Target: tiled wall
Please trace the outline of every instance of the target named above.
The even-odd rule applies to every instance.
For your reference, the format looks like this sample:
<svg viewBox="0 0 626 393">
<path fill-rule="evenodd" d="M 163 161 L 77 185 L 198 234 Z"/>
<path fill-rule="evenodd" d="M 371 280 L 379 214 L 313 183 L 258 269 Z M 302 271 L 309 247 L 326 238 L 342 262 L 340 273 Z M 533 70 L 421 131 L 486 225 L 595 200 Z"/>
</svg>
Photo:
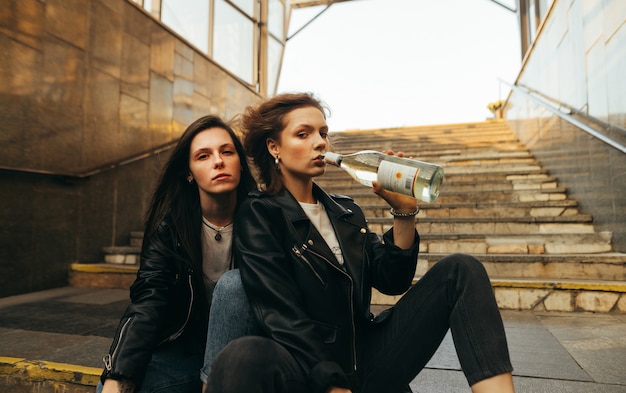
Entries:
<svg viewBox="0 0 626 393">
<path fill-rule="evenodd" d="M 549 17 L 531 55 L 528 59 L 517 81 L 615 127 L 609 133 L 612 138 L 626 144 L 626 102 L 626 11 L 626 2 L 619 0 L 559 0 Z M 593 215 L 596 228 L 613 232 L 614 248 L 626 253 L 626 154 L 571 125 L 518 93 L 512 93 L 504 116 L 520 138 L 580 203 L 583 211 Z"/>
<path fill-rule="evenodd" d="M 259 98 L 257 94 L 181 40 L 128 0 L 6 0 L 0 13 L 0 167 L 68 174 L 79 174 L 120 161 L 177 139 L 187 125 L 201 115 L 211 113 L 229 119 Z M 34 175 L 0 169 L 0 296 L 65 285 L 70 262 L 99 262 L 104 260 L 100 248 L 109 245 L 127 245 L 130 231 L 141 230 L 145 208 L 156 177 L 166 157 L 165 153 L 78 181 L 68 181 L 62 176 Z"/>
</svg>

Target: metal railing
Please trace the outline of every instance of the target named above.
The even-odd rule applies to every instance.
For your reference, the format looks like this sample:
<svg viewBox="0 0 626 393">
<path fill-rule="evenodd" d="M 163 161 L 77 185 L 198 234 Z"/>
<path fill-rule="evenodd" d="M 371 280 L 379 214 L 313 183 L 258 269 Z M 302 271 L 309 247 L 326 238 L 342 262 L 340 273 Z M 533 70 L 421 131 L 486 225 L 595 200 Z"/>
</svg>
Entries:
<svg viewBox="0 0 626 393">
<path fill-rule="evenodd" d="M 176 140 L 151 149 L 119 160 L 94 167 L 81 172 L 75 173 L 52 171 L 37 169 L 0 166 L 0 171 L 31 174 L 58 177 L 62 178 L 69 181 L 74 181 L 86 179 L 92 176 L 130 164 L 153 156 L 174 148 L 178 141 Z"/>
<path fill-rule="evenodd" d="M 576 127 L 624 153 L 626 153 L 626 144 L 607 135 L 608 131 L 615 130 L 626 135 L 626 130 L 616 126 L 608 124 L 585 113 L 576 110 L 566 104 L 554 99 L 550 98 L 539 92 L 533 90 L 524 86 L 511 84 L 499 78 L 500 82 L 508 86 L 514 91 L 520 93 Z M 586 121 L 579 120 L 573 115 L 586 119 Z M 598 124 L 598 129 L 591 125 L 592 124 Z"/>
</svg>

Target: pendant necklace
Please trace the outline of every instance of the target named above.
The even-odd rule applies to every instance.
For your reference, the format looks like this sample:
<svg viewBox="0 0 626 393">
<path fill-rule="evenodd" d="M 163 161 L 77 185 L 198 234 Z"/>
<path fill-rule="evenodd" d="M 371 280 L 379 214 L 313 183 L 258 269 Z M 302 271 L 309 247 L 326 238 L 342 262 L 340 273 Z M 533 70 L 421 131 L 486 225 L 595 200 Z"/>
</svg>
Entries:
<svg viewBox="0 0 626 393">
<path fill-rule="evenodd" d="M 203 219 L 202 221 L 204 225 L 216 232 L 214 239 L 219 242 L 222 238 L 221 231 L 228 227 L 229 226 L 233 223 L 233 221 L 223 226 L 217 228 L 210 225 L 206 219 Z"/>
</svg>

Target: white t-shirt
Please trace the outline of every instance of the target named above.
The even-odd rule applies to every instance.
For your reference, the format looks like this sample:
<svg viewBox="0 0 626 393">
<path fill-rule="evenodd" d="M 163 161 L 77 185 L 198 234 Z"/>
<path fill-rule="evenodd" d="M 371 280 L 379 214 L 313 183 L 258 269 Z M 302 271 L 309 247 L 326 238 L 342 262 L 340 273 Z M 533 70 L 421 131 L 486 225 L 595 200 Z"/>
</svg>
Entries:
<svg viewBox="0 0 626 393">
<path fill-rule="evenodd" d="M 334 230 L 323 204 L 318 202 L 314 204 L 299 202 L 305 213 L 319 232 L 335 256 L 338 262 L 343 266 L 344 260 L 343 255 Z"/>
<path fill-rule="evenodd" d="M 232 223 L 222 228 L 210 223 L 206 218 L 202 217 L 203 224 L 202 227 L 202 253 L 203 257 L 202 266 L 204 280 L 207 291 L 208 299 L 212 299 L 213 290 L 217 282 L 221 275 L 232 268 L 232 241 L 233 227 Z M 216 240 L 216 236 L 219 232 L 220 240 Z M 217 231 L 211 228 L 216 228 L 220 230 Z"/>
</svg>

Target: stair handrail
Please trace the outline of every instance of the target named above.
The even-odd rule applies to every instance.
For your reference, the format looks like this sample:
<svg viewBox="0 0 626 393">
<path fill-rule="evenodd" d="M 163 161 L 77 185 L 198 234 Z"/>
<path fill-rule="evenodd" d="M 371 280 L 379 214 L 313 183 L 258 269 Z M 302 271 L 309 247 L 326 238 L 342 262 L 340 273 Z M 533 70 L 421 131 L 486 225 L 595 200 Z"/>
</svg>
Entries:
<svg viewBox="0 0 626 393">
<path fill-rule="evenodd" d="M 133 163 L 143 159 L 148 158 L 174 148 L 178 141 L 176 140 L 158 146 L 154 148 L 139 153 L 122 159 L 100 165 L 82 172 L 75 173 L 61 172 L 29 168 L 23 168 L 4 166 L 0 165 L 0 171 L 31 174 L 58 177 L 60 177 L 66 180 L 83 180 L 95 175 Z"/>
<path fill-rule="evenodd" d="M 571 124 L 593 136 L 624 153 L 626 153 L 626 144 L 606 135 L 603 131 L 607 131 L 614 129 L 626 135 L 626 130 L 614 125 L 611 125 L 580 111 L 576 110 L 568 105 L 537 91 L 522 85 L 516 84 L 511 84 L 499 78 L 500 82 L 508 86 L 513 90 L 522 94 L 550 111 Z M 591 123 L 600 124 L 606 129 L 601 131 L 580 120 L 576 119 L 572 114 L 585 118 Z M 558 107 L 549 102 L 548 99 L 553 102 L 558 104 Z M 560 108 L 566 108 L 565 112 Z"/>
</svg>

